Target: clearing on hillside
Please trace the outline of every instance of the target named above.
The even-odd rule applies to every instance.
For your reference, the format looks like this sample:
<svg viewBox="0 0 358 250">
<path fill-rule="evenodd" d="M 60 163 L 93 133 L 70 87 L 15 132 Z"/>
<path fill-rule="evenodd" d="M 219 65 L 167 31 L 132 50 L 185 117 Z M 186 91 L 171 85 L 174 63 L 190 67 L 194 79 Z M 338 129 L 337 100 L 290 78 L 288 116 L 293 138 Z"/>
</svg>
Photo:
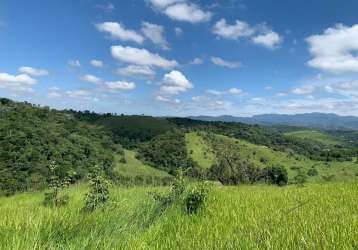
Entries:
<svg viewBox="0 0 358 250">
<path fill-rule="evenodd" d="M 188 155 L 202 168 L 209 168 L 214 164 L 216 159 L 215 154 L 214 154 L 212 149 L 197 132 L 190 132 L 192 133 L 187 133 L 185 136 L 187 148 Z"/>
</svg>

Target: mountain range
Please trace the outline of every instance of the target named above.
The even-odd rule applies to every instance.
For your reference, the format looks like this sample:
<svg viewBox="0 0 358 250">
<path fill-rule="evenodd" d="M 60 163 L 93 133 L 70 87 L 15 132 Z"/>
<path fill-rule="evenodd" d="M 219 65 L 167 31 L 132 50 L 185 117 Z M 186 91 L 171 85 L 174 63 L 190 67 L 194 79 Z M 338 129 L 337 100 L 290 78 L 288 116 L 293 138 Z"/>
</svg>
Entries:
<svg viewBox="0 0 358 250">
<path fill-rule="evenodd" d="M 217 116 L 194 116 L 188 117 L 195 120 L 210 121 L 235 122 L 240 122 L 250 124 L 269 125 L 267 126 L 278 125 L 282 125 L 295 126 L 328 130 L 358 130 L 358 117 L 352 116 L 341 116 L 336 114 L 330 113 L 306 113 L 302 114 L 296 114 L 292 115 L 284 114 L 269 114 L 255 115 L 251 117 L 239 117 L 227 115 Z"/>
</svg>

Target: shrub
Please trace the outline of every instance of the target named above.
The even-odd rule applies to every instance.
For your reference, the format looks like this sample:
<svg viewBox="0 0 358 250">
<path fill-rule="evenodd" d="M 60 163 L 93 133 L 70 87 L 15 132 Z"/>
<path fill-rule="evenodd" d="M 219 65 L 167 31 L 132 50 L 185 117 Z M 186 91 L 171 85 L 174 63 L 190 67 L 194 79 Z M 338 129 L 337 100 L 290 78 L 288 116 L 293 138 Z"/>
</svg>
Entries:
<svg viewBox="0 0 358 250">
<path fill-rule="evenodd" d="M 286 185 L 288 182 L 288 177 L 287 170 L 282 166 L 276 166 L 272 167 L 264 169 L 264 171 L 266 175 L 266 180 L 273 184 L 275 184 L 281 186 Z"/>
<path fill-rule="evenodd" d="M 318 170 L 316 168 L 312 168 L 308 170 L 307 175 L 310 176 L 317 176 L 318 174 Z"/>
<path fill-rule="evenodd" d="M 210 191 L 210 187 L 208 183 L 206 182 L 200 182 L 193 187 L 188 190 L 184 198 L 184 200 L 185 208 L 188 214 L 191 214 L 199 212 L 198 211 L 204 204 Z"/>
<path fill-rule="evenodd" d="M 57 174 L 58 166 L 57 166 L 55 161 L 51 161 L 48 167 L 49 169 L 50 174 L 49 185 L 50 191 L 45 193 L 45 197 L 43 203 L 46 206 L 50 206 L 55 207 L 62 206 L 67 204 L 69 200 L 69 196 L 66 194 L 62 194 L 63 189 L 67 188 L 70 184 L 72 176 L 76 174 L 73 172 L 68 173 L 67 177 L 60 179 L 59 175 Z"/>
<path fill-rule="evenodd" d="M 303 172 L 299 172 L 294 178 L 295 183 L 301 186 L 303 186 L 303 185 L 307 180 L 307 175 Z"/>
<path fill-rule="evenodd" d="M 85 205 L 84 209 L 91 212 L 97 209 L 105 206 L 109 199 L 109 186 L 110 184 L 108 180 L 102 176 L 98 168 L 96 167 L 88 176 L 90 187 L 90 189 L 86 196 Z"/>
</svg>

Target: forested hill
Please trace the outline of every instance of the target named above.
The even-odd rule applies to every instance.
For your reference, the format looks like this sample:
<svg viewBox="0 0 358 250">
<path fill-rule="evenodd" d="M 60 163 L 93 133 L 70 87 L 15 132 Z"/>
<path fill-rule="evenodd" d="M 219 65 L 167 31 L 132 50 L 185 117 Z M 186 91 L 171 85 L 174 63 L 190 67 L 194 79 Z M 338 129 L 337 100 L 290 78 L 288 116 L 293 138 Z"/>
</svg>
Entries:
<svg viewBox="0 0 358 250">
<path fill-rule="evenodd" d="M 305 131 L 295 131 L 300 128 L 272 128 L 233 122 L 211 122 L 201 121 L 184 118 L 159 118 L 147 116 L 133 116 L 109 114 L 98 114 L 87 111 L 82 112 L 70 110 L 60 111 L 27 103 L 14 102 L 3 97 L 0 101 L 0 189 L 10 193 L 32 189 L 39 189 L 45 187 L 50 175 L 48 168 L 50 162 L 55 161 L 58 166 L 59 176 L 73 175 L 73 182 L 83 179 L 91 169 L 97 165 L 102 168 L 108 177 L 118 180 L 116 168 L 119 159 L 125 162 L 123 155 L 123 148 L 143 163 L 171 174 L 175 172 L 177 168 L 190 168 L 194 171 L 193 175 L 201 172 L 187 149 L 186 135 L 190 132 L 221 135 L 234 139 L 242 140 L 256 145 L 287 153 L 292 157 L 303 157 L 316 161 L 352 161 L 358 154 L 356 141 L 358 135 L 354 133 L 337 133 L 330 135 L 310 132 L 308 138 Z"/>
<path fill-rule="evenodd" d="M 315 128 L 327 130 L 358 130 L 358 117 L 352 116 L 340 116 L 335 114 L 317 113 L 307 113 L 305 114 L 297 114 L 293 115 L 279 114 L 271 114 L 255 115 L 251 117 L 238 117 L 225 115 L 216 117 L 208 116 L 194 116 L 189 118 L 198 120 L 207 121 L 239 122 L 250 124 L 269 125 L 281 125 L 298 126 L 311 128 Z"/>
<path fill-rule="evenodd" d="M 9 192 L 21 191 L 33 188 L 40 188 L 44 186 L 49 176 L 48 167 L 50 161 L 55 161 L 60 166 L 58 175 L 64 176 L 72 172 L 74 181 L 81 179 L 88 173 L 89 169 L 97 165 L 101 166 L 109 176 L 112 172 L 113 150 L 116 150 L 116 145 L 114 145 L 108 133 L 99 128 L 77 120 L 71 115 L 44 107 L 35 106 L 28 103 L 19 103 L 13 102 L 7 99 L 0 99 L 0 190 L 6 190 Z"/>
</svg>

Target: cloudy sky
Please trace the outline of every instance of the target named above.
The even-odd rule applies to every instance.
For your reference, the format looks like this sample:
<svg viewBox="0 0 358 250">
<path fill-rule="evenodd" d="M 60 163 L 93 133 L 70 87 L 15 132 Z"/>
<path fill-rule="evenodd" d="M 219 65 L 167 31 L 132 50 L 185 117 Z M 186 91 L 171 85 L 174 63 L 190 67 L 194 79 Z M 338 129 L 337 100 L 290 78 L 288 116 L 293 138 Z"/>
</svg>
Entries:
<svg viewBox="0 0 358 250">
<path fill-rule="evenodd" d="M 254 114 L 269 113 L 331 112 L 344 115 L 358 115 L 358 0 L 317 0 L 313 1 L 279 0 L 115 0 L 108 1 L 91 0 L 0 0 L 0 96 L 54 107 L 131 114 L 168 115 L 220 115 L 224 114 L 249 116 Z"/>
</svg>

